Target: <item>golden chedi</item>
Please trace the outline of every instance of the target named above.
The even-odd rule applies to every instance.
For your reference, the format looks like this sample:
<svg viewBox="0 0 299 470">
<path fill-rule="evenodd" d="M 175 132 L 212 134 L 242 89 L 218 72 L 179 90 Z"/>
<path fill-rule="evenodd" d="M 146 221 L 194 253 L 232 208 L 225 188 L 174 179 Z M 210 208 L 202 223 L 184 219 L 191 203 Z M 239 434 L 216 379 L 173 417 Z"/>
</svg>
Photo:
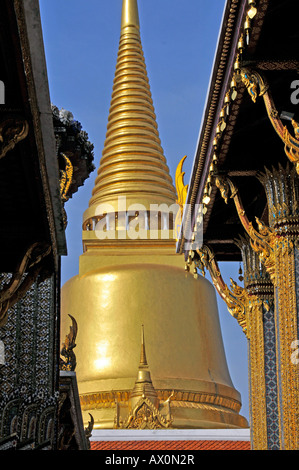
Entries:
<svg viewBox="0 0 299 470">
<path fill-rule="evenodd" d="M 195 277 L 184 269 L 184 259 L 175 253 L 176 238 L 173 229 L 174 214 L 168 212 L 176 205 L 176 194 L 162 149 L 141 45 L 137 4 L 137 0 L 123 0 L 123 6 L 120 42 L 105 144 L 91 199 L 83 218 L 83 251 L 79 263 L 79 274 L 68 281 L 62 288 L 62 338 L 69 328 L 69 314 L 76 319 L 78 327 L 76 352 L 77 362 L 76 370 L 81 403 L 85 424 L 93 416 L 95 429 L 121 427 L 126 423 L 138 423 L 133 416 L 141 399 L 139 411 L 145 407 L 152 416 L 149 427 L 196 428 L 221 428 L 248 427 L 247 422 L 239 413 L 241 405 L 240 396 L 233 386 L 226 361 L 219 321 L 215 291 L 211 283 L 201 276 Z M 140 362 L 140 330 L 143 324 L 146 337 L 146 351 L 150 372 L 146 361 Z M 136 381 L 136 376 L 147 377 L 144 383 Z"/>
</svg>

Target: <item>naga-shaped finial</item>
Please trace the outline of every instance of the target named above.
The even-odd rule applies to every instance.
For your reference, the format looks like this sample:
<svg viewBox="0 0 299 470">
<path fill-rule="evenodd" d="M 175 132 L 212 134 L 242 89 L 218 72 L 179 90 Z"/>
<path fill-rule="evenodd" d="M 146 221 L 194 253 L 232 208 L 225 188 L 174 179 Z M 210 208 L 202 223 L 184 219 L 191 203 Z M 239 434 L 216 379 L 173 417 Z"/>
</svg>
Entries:
<svg viewBox="0 0 299 470">
<path fill-rule="evenodd" d="M 184 178 L 185 172 L 182 170 L 184 162 L 187 157 L 188 156 L 184 156 L 179 163 L 176 170 L 175 177 L 175 181 L 177 194 L 177 198 L 176 203 L 180 206 L 176 216 L 175 223 L 175 227 L 176 237 L 178 240 L 181 225 L 184 207 L 186 201 L 188 190 L 188 185 L 184 185 Z"/>
<path fill-rule="evenodd" d="M 89 412 L 90 420 L 88 423 L 88 426 L 86 427 L 84 431 L 85 431 L 85 436 L 88 443 L 88 447 L 90 448 L 90 442 L 89 440 L 92 435 L 92 433 L 94 425 L 94 419 L 93 417 Z"/>
<path fill-rule="evenodd" d="M 75 354 L 73 350 L 76 346 L 76 340 L 78 329 L 77 323 L 75 319 L 70 314 L 69 316 L 72 321 L 72 325 L 69 333 L 66 337 L 61 350 L 61 355 L 66 358 L 66 360 L 60 359 L 60 369 L 66 371 L 74 371 L 76 367 L 76 358 Z"/>
</svg>

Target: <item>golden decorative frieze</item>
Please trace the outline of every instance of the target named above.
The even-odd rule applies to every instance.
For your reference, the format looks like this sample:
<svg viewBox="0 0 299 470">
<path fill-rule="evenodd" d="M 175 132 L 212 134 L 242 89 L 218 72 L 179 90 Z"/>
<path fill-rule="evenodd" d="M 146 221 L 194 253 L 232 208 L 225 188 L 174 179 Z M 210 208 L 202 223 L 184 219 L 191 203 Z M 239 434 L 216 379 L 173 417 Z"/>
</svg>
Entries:
<svg viewBox="0 0 299 470">
<path fill-rule="evenodd" d="M 173 401 L 172 403 L 172 407 L 173 409 L 177 408 L 194 409 L 199 409 L 213 411 L 216 409 L 212 406 L 207 404 L 198 403 L 183 401 Z M 230 410 L 222 408 L 221 411 L 221 413 L 230 413 Z"/>
<path fill-rule="evenodd" d="M 171 403 L 173 407 L 177 403 L 185 402 L 187 407 L 192 404 L 201 405 L 208 404 L 211 406 L 220 406 L 237 413 L 240 411 L 240 403 L 232 398 L 222 395 L 217 394 L 192 391 L 172 390 L 167 391 L 165 390 L 156 389 L 157 395 L 160 401 L 166 401 L 171 395 Z M 116 408 L 117 403 L 122 404 L 125 406 L 129 406 L 129 402 L 131 390 L 114 390 L 114 391 L 85 394 L 80 394 L 80 401 L 83 412 L 93 409 L 110 408 Z"/>
<path fill-rule="evenodd" d="M 27 121 L 21 117 L 15 116 L 8 117 L 0 123 L 0 159 L 4 157 L 11 150 L 17 145 L 17 143 L 23 140 L 27 137 L 29 130 L 29 125 Z"/>
</svg>

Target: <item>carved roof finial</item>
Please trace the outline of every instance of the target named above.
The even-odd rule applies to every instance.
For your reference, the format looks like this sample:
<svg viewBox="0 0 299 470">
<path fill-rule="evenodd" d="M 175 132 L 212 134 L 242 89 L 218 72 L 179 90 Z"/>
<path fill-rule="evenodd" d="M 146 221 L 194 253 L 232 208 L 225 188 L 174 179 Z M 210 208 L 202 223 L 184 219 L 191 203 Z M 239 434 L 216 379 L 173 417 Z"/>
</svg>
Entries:
<svg viewBox="0 0 299 470">
<path fill-rule="evenodd" d="M 148 368 L 148 365 L 146 355 L 145 347 L 144 332 L 144 325 L 142 325 L 141 334 L 141 350 L 140 363 L 139 367 L 142 368 Z"/>
<path fill-rule="evenodd" d="M 132 402 L 133 408 L 137 402 L 141 397 L 145 397 L 149 399 L 157 406 L 159 402 L 157 393 L 153 385 L 146 357 L 144 335 L 144 325 L 142 325 L 141 334 L 141 354 L 140 361 L 137 378 L 134 388 L 131 392 L 130 397 Z"/>
</svg>

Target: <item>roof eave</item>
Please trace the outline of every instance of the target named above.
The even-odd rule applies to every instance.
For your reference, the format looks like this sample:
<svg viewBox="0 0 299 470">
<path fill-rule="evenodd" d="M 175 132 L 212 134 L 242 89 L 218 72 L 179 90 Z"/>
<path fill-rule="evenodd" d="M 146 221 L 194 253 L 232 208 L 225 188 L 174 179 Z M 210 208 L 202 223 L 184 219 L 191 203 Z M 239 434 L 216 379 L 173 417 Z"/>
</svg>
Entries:
<svg viewBox="0 0 299 470">
<path fill-rule="evenodd" d="M 216 51 L 209 84 L 205 107 L 196 148 L 186 201 L 181 232 L 177 243 L 176 252 L 181 254 L 185 252 L 185 241 L 191 239 L 192 232 L 194 224 L 194 207 L 201 202 L 206 181 L 213 153 L 213 143 L 219 119 L 219 115 L 223 105 L 225 95 L 228 90 L 234 71 L 234 65 L 238 50 L 238 43 L 240 36 L 244 29 L 244 24 L 248 8 L 248 0 L 227 0 L 224 10 Z M 264 0 L 263 3 L 267 4 L 269 0 Z M 186 227 L 190 228 L 186 235 Z"/>
<path fill-rule="evenodd" d="M 56 147 L 50 98 L 46 63 L 40 15 L 39 3 L 38 0 L 33 0 L 30 2 L 22 1 L 14 1 L 14 6 L 18 25 L 24 65 L 32 114 L 40 164 L 42 182 L 46 204 L 54 258 L 56 268 L 58 265 L 58 257 L 67 253 L 65 232 L 63 222 L 63 210 L 61 201 L 59 179 L 59 170 L 56 152 Z"/>
</svg>

